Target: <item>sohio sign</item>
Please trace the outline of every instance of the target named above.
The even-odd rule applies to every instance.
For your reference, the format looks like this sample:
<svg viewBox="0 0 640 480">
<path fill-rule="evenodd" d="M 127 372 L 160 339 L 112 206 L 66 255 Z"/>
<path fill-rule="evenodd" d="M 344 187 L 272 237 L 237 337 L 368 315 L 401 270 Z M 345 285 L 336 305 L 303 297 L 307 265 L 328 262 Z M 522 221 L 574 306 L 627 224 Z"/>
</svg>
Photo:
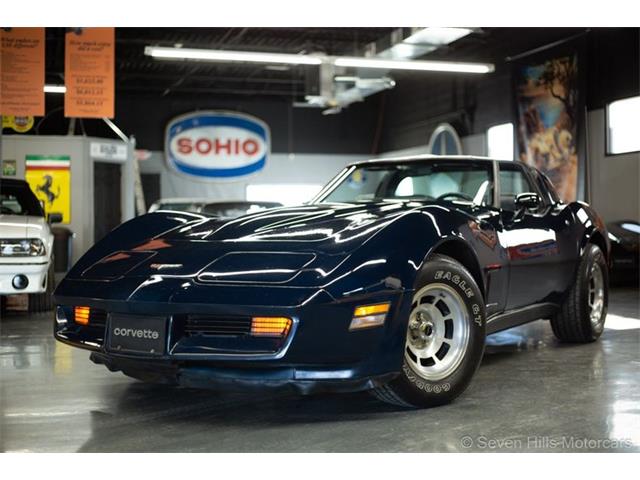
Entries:
<svg viewBox="0 0 640 480">
<path fill-rule="evenodd" d="M 216 111 L 202 111 L 179 116 L 169 123 L 166 130 L 165 151 L 168 164 L 174 171 L 201 179 L 231 179 L 251 174 L 260 170 L 264 167 L 270 151 L 270 132 L 268 126 L 257 118 L 240 113 Z"/>
</svg>

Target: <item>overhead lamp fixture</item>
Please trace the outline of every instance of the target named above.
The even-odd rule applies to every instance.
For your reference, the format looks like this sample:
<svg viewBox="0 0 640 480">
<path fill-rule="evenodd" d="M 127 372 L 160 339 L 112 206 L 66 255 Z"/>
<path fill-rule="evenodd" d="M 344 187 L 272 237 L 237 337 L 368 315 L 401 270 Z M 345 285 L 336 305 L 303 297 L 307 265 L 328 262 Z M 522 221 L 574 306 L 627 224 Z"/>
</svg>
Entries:
<svg viewBox="0 0 640 480">
<path fill-rule="evenodd" d="M 66 86 L 64 85 L 45 85 L 43 89 L 45 93 L 62 93 L 62 94 L 66 93 Z"/>
<path fill-rule="evenodd" d="M 495 68 L 493 64 L 438 61 L 393 60 L 375 58 L 355 57 L 336 57 L 333 62 L 337 66 L 345 67 L 366 68 L 385 70 L 391 70 L 395 69 L 400 70 L 427 71 L 483 74 L 493 72 Z"/>
<path fill-rule="evenodd" d="M 423 71 L 433 71 L 463 73 L 488 73 L 494 71 L 494 64 L 435 61 L 393 60 L 365 57 L 323 57 L 318 55 L 269 53 L 262 52 L 197 49 L 145 46 L 145 54 L 154 58 L 204 61 L 217 62 L 241 62 L 275 64 L 310 65 L 332 64 L 336 66 L 378 69 L 393 69 Z"/>
<path fill-rule="evenodd" d="M 298 65 L 318 65 L 322 63 L 321 57 L 312 55 L 275 53 L 242 51 L 218 50 L 162 47 L 145 46 L 145 55 L 156 58 L 165 59 L 194 60 L 216 62 L 237 62 Z"/>
</svg>

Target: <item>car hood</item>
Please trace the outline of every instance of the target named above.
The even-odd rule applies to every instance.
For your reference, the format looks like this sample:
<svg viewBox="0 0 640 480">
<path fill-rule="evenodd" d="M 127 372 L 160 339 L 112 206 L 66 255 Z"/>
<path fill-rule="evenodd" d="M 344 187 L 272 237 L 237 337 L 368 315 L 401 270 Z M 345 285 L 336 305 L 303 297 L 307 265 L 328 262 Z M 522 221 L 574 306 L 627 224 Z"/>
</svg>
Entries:
<svg viewBox="0 0 640 480">
<path fill-rule="evenodd" d="M 155 237 L 137 243 L 126 249 L 111 249 L 108 254 L 72 273 L 86 279 L 115 280 L 124 276 L 147 277 L 151 275 L 174 276 L 196 276 L 203 282 L 253 281 L 285 283 L 304 269 L 331 271 L 352 252 L 399 218 L 424 205 L 404 202 L 385 202 L 373 204 L 330 204 L 273 209 L 248 215 L 229 221 L 193 214 L 194 219 Z M 156 213 L 155 215 L 171 215 L 168 213 Z M 103 242 L 109 243 L 109 235 Z"/>
<path fill-rule="evenodd" d="M 47 229 L 47 223 L 43 217 L 0 214 L 0 238 L 43 238 L 45 230 Z"/>
<path fill-rule="evenodd" d="M 294 207 L 277 208 L 242 216 L 232 220 L 204 217 L 166 233 L 160 237 L 168 241 L 197 241 L 235 244 L 237 249 L 246 244 L 275 244 L 286 250 L 292 249 L 319 250 L 326 253 L 328 248 L 332 253 L 345 252 L 360 244 L 400 216 L 420 206 L 416 203 L 398 202 L 383 202 L 368 204 L 328 204 Z"/>
</svg>

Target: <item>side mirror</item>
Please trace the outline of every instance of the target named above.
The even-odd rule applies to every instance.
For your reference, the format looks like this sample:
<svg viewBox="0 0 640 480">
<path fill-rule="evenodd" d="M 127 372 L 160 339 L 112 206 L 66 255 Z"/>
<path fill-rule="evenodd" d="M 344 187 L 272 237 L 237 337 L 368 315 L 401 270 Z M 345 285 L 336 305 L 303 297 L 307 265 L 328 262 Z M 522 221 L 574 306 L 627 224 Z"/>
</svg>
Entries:
<svg viewBox="0 0 640 480">
<path fill-rule="evenodd" d="M 518 210 L 523 209 L 537 209 L 542 201 L 540 197 L 537 193 L 529 192 L 517 194 L 515 201 L 515 205 Z"/>
<path fill-rule="evenodd" d="M 51 224 L 57 223 L 61 223 L 63 219 L 63 217 L 61 213 L 51 213 L 49 214 L 48 215 L 48 222 Z"/>
</svg>

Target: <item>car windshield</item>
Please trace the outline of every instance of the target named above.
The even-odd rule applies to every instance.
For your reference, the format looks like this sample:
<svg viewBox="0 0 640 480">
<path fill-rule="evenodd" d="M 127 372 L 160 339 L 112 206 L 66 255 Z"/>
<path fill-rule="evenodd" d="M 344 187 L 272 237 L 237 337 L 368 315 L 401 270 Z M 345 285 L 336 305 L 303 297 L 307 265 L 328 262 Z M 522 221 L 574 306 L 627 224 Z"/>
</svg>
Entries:
<svg viewBox="0 0 640 480">
<path fill-rule="evenodd" d="M 493 171 L 491 162 L 473 162 L 458 160 L 445 161 L 394 163 L 383 163 L 348 167 L 331 182 L 318 197 L 318 202 L 330 203 L 374 202 L 384 200 L 447 201 L 479 205 L 488 205 L 492 203 L 493 191 Z"/>
<path fill-rule="evenodd" d="M 41 205 L 26 183 L 14 184 L 0 181 L 0 214 L 30 216 L 43 216 L 44 214 Z"/>
<path fill-rule="evenodd" d="M 167 202 L 165 203 L 160 203 L 157 210 L 164 210 L 186 212 L 197 212 L 201 204 L 197 204 L 192 202 Z"/>
</svg>

